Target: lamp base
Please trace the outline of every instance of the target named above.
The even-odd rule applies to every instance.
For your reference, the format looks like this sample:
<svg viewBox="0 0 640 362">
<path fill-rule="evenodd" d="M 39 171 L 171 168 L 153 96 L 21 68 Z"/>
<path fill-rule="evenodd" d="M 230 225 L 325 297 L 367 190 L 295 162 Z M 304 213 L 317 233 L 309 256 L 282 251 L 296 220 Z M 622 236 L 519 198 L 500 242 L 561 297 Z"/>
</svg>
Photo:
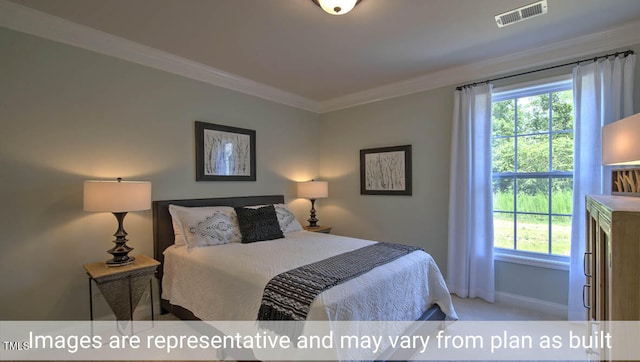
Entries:
<svg viewBox="0 0 640 362">
<path fill-rule="evenodd" d="M 116 267 L 123 266 L 131 264 L 135 261 L 135 257 L 132 257 L 126 256 L 122 259 L 118 259 L 114 258 L 106 261 L 105 264 L 109 267 Z"/>
<path fill-rule="evenodd" d="M 124 266 L 133 263 L 135 259 L 134 257 L 129 257 L 128 253 L 134 249 L 126 245 L 127 240 L 126 238 L 127 234 L 123 227 L 123 222 L 125 215 L 126 217 L 127 212 L 115 212 L 113 213 L 116 218 L 118 222 L 118 229 L 114 235 L 117 238 L 113 241 L 116 245 L 108 251 L 114 257 L 106 262 L 106 265 L 111 267 Z"/>
<path fill-rule="evenodd" d="M 320 226 L 317 225 L 318 220 L 316 217 L 316 211 L 314 206 L 316 200 L 314 199 L 310 199 L 312 207 L 311 206 L 310 214 L 310 218 L 306 220 L 310 223 L 309 224 L 308 227 L 312 228 L 316 228 Z"/>
</svg>

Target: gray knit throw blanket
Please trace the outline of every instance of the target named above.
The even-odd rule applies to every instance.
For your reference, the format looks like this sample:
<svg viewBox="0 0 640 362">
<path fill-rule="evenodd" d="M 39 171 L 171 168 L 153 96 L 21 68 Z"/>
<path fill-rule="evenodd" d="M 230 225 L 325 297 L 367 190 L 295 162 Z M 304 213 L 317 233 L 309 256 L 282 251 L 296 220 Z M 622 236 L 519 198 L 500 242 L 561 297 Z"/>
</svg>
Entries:
<svg viewBox="0 0 640 362">
<path fill-rule="evenodd" d="M 380 242 L 290 270 L 277 275 L 271 279 L 265 287 L 261 304 L 258 314 L 258 321 L 274 320 L 285 321 L 304 321 L 316 296 L 326 290 L 363 274 L 376 267 L 387 263 L 417 250 L 421 250 L 420 248 L 394 243 Z"/>
</svg>

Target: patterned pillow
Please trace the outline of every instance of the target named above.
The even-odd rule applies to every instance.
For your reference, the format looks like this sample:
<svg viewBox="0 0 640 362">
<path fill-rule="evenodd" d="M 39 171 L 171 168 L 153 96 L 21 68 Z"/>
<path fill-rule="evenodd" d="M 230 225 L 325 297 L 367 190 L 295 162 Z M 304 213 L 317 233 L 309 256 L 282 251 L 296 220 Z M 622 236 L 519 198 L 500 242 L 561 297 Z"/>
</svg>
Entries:
<svg viewBox="0 0 640 362">
<path fill-rule="evenodd" d="M 269 205 L 258 208 L 253 208 L 235 207 L 239 226 L 242 237 L 242 243 L 246 243 L 283 238 L 284 236 L 279 224 L 274 205 Z"/>
<path fill-rule="evenodd" d="M 170 204 L 169 209 L 174 226 L 175 240 L 176 245 L 186 244 L 188 249 L 204 246 L 225 244 L 231 242 L 240 242 L 242 237 L 238 226 L 237 217 L 232 207 L 183 207 Z"/>
<path fill-rule="evenodd" d="M 281 229 L 283 233 L 287 233 L 297 231 L 302 231 L 303 229 L 301 225 L 297 220 L 295 216 L 288 207 L 284 204 L 274 204 L 275 209 L 278 221 Z"/>
</svg>

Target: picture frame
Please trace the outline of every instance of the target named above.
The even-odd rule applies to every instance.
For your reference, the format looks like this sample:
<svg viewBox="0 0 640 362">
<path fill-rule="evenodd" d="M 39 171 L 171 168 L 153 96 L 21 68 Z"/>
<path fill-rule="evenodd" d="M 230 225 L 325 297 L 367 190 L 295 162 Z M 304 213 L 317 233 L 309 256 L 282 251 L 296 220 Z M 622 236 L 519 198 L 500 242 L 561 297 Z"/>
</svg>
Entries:
<svg viewBox="0 0 640 362">
<path fill-rule="evenodd" d="M 195 121 L 196 163 L 196 181 L 256 181 L 256 132 L 253 130 Z"/>
<path fill-rule="evenodd" d="M 412 195 L 412 145 L 403 145 L 399 146 L 365 149 L 360 150 L 360 189 L 362 195 Z"/>
</svg>

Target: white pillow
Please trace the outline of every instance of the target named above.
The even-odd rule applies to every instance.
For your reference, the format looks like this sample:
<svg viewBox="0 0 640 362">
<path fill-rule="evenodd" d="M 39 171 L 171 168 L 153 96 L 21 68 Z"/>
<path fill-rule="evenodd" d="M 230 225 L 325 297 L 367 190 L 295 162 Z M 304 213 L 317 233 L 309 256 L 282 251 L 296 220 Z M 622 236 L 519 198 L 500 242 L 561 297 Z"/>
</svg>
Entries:
<svg viewBox="0 0 640 362">
<path fill-rule="evenodd" d="M 303 229 L 301 225 L 297 220 L 295 216 L 288 207 L 284 204 L 274 204 L 278 221 L 280 225 L 281 229 L 285 234 L 291 232 L 298 231 L 302 231 Z"/>
<path fill-rule="evenodd" d="M 224 206 L 216 207 L 184 207 L 173 205 L 169 205 L 169 211 L 172 217 L 176 245 L 186 245 L 188 249 L 204 246 L 225 244 L 232 242 L 241 242 L 242 237 L 239 228 L 236 214 L 233 208 Z"/>
</svg>

